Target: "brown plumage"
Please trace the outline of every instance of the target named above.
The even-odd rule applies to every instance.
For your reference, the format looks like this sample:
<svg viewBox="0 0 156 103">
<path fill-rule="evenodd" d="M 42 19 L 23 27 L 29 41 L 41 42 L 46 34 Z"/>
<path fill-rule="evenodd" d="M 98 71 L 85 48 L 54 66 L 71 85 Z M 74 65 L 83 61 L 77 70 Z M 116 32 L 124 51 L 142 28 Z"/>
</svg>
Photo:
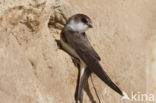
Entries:
<svg viewBox="0 0 156 103">
<path fill-rule="evenodd" d="M 91 45 L 85 33 L 85 29 L 83 29 L 82 27 L 86 28 L 86 31 L 89 28 L 92 27 L 90 18 L 87 16 L 83 14 L 78 14 L 76 15 L 75 15 L 70 18 L 69 19 L 66 25 L 62 31 L 61 34 L 61 44 L 67 51 L 68 52 L 74 57 L 80 59 L 80 63 L 81 62 L 85 63 L 87 70 L 88 68 L 90 72 L 93 72 L 103 81 L 111 88 L 121 95 L 123 95 L 121 90 L 115 85 L 105 72 L 99 62 L 100 61 L 100 57 L 99 56 Z M 83 84 L 80 84 L 79 94 L 81 94 Z M 80 78 L 80 83 L 82 83 L 83 79 L 81 80 Z M 85 74 L 85 72 L 83 76 L 83 72 L 82 75 L 83 77 Z M 79 26 L 83 26 L 81 27 L 77 27 Z M 88 28 L 85 27 L 87 26 Z M 80 24 L 77 24 L 78 23 Z M 84 30 L 84 33 L 83 31 Z M 79 100 L 79 97 L 78 98 Z"/>
</svg>

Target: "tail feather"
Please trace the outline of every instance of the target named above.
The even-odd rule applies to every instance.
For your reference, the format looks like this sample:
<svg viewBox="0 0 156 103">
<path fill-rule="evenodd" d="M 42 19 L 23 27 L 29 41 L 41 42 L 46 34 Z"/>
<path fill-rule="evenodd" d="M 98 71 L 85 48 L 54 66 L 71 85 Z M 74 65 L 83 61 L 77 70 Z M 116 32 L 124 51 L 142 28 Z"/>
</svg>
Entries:
<svg viewBox="0 0 156 103">
<path fill-rule="evenodd" d="M 82 46 L 79 50 L 79 48 L 75 48 L 77 49 L 76 51 L 80 57 L 83 61 L 84 62 L 85 62 L 90 71 L 93 72 L 102 80 L 111 88 L 121 95 L 122 97 L 123 95 L 122 91 L 118 88 L 108 76 L 101 66 L 98 59 L 97 59 L 95 55 L 91 54 L 93 53 L 89 51 L 91 50 L 88 50 L 88 48 L 83 49 Z M 80 45 L 83 46 L 85 45 Z"/>
<path fill-rule="evenodd" d="M 100 62 L 97 62 L 94 64 L 90 67 L 89 67 L 92 72 L 93 72 L 103 81 L 111 88 L 114 90 L 122 96 L 123 96 L 123 94 L 121 90 L 120 90 L 118 86 L 116 86 L 106 73 L 102 68 L 100 64 L 98 63 Z"/>
</svg>

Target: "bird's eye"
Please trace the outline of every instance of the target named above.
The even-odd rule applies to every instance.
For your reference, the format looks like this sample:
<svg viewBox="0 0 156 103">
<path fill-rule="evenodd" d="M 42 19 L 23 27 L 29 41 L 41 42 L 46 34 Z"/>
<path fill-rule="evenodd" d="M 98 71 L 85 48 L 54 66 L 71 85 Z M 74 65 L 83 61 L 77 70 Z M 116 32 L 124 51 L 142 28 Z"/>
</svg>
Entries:
<svg viewBox="0 0 156 103">
<path fill-rule="evenodd" d="M 86 24 L 88 21 L 84 18 L 82 18 L 81 21 Z"/>
</svg>

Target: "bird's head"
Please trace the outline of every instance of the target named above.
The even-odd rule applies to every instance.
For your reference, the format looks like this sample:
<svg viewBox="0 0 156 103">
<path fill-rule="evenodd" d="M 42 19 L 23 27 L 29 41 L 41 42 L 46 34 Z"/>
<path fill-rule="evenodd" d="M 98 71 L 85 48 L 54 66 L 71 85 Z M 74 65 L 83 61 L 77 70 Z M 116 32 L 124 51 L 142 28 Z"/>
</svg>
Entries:
<svg viewBox="0 0 156 103">
<path fill-rule="evenodd" d="M 73 31 L 77 32 L 82 33 L 89 29 L 90 28 L 94 27 L 92 25 L 91 19 L 87 16 L 83 14 L 75 14 L 77 15 L 73 15 L 72 18 L 71 16 L 67 22 L 67 27 L 71 28 Z"/>
</svg>

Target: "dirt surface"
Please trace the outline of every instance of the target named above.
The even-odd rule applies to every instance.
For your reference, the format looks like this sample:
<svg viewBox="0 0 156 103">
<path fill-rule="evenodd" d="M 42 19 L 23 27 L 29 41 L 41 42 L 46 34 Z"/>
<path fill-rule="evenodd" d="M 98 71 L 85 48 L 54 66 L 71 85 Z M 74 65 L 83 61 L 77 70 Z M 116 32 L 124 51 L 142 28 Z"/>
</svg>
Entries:
<svg viewBox="0 0 156 103">
<path fill-rule="evenodd" d="M 0 0 L 0 103 L 74 103 L 74 96 L 78 71 L 74 65 L 69 55 L 59 49 L 55 40 L 59 38 L 61 30 L 69 17 L 77 13 L 83 13 L 89 16 L 92 20 L 94 28 L 86 32 L 91 43 L 101 58 L 101 63 L 107 73 L 114 82 L 123 90 L 127 93 L 131 100 L 121 100 L 122 97 L 111 89 L 97 77 L 93 74 L 93 80 L 99 96 L 102 103 L 156 103 L 156 81 L 155 77 L 156 73 L 156 35 L 155 37 L 156 29 L 156 0 Z M 94 99 L 98 102 L 91 80 L 89 78 L 89 85 Z M 84 103 L 90 103 L 88 96 L 84 92 Z M 141 102 L 138 98 L 143 94 L 147 94 L 147 101 L 144 97 Z M 155 101 L 149 101 L 150 95 L 151 94 L 155 96 Z M 132 94 L 137 94 L 137 99 L 133 100 L 132 98 Z"/>
</svg>

